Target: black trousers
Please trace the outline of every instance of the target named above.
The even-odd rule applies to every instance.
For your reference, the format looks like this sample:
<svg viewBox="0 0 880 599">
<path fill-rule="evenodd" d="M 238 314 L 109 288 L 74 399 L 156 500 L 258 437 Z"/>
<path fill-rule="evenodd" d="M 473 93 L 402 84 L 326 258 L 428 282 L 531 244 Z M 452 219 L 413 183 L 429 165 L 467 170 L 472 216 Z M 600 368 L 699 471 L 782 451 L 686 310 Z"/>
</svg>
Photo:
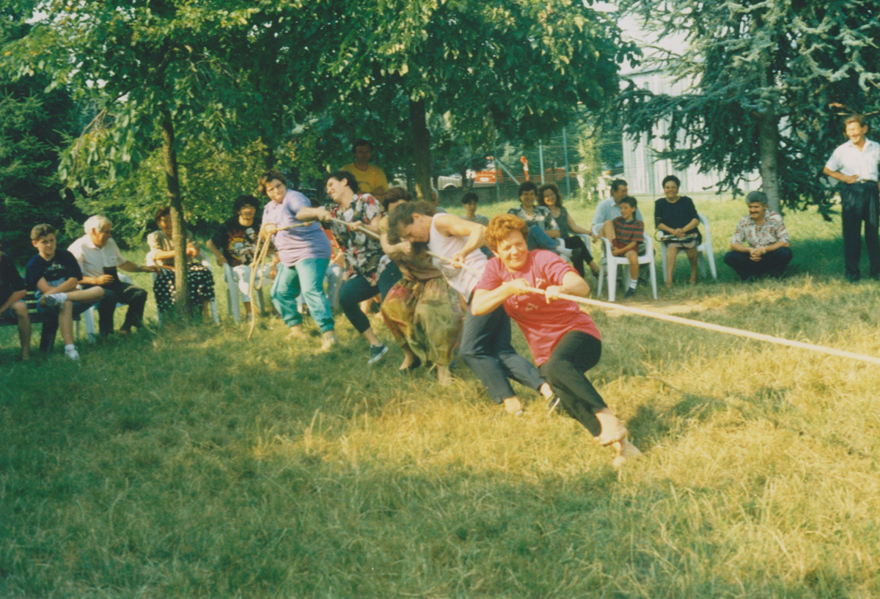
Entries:
<svg viewBox="0 0 880 599">
<path fill-rule="evenodd" d="M 102 336 L 106 336 L 112 333 L 114 329 L 114 315 L 117 304 L 121 303 L 129 306 L 121 330 L 128 331 L 133 327 L 141 328 L 145 306 L 149 294 L 143 289 L 116 279 L 113 283 L 103 286 L 104 295 L 97 308 L 99 316 L 99 331 Z"/>
<path fill-rule="evenodd" d="M 539 367 L 540 373 L 560 398 L 560 402 L 569 415 L 578 421 L 595 437 L 601 433 L 601 425 L 594 414 L 607 407 L 599 393 L 583 373 L 587 371 L 597 364 L 601 356 L 601 340 L 581 331 L 574 330 L 567 332 L 554 349 L 549 359 Z"/>
<path fill-rule="evenodd" d="M 379 290 L 378 286 L 373 286 L 368 279 L 360 275 L 355 275 L 342 285 L 339 292 L 339 303 L 348 319 L 358 332 L 362 334 L 370 328 L 370 320 L 360 309 L 360 302 L 372 298 L 379 294 Z"/>
<path fill-rule="evenodd" d="M 766 275 L 778 278 L 783 274 L 793 256 L 792 251 L 787 247 L 782 247 L 764 254 L 758 262 L 752 261 L 748 253 L 732 251 L 727 252 L 724 257 L 724 262 L 734 270 L 740 277 L 744 281 Z"/>
<path fill-rule="evenodd" d="M 863 220 L 865 224 L 865 244 L 869 260 L 871 276 L 877 276 L 880 272 L 880 238 L 878 238 L 878 210 L 880 210 L 880 192 L 876 183 L 857 183 L 844 186 L 840 193 L 842 209 L 842 229 L 844 244 L 846 278 L 856 280 L 860 278 L 861 229 Z"/>
<path fill-rule="evenodd" d="M 582 278 L 585 274 L 584 265 L 585 263 L 589 264 L 593 259 L 591 254 L 583 239 L 577 235 L 573 235 L 568 237 L 563 238 L 564 242 L 566 248 L 572 250 L 572 256 L 571 260 L 573 266 Z"/>
</svg>

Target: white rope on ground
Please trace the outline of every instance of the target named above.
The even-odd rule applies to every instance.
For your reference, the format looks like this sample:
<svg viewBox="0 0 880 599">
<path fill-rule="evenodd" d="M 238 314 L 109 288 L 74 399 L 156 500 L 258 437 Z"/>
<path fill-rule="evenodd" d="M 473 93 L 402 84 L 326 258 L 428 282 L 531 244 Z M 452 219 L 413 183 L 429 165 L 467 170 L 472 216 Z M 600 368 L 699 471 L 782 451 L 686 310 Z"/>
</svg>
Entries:
<svg viewBox="0 0 880 599">
<path fill-rule="evenodd" d="M 568 294 L 559 294 L 558 298 L 607 309 L 612 309 L 682 325 L 774 344 L 797 348 L 860 361 L 880 366 L 880 358 L 813 344 L 789 340 L 787 339 L 719 325 L 668 315 L 633 307 L 615 304 Z M 526 288 L 531 293 L 545 294 L 545 290 L 530 287 Z"/>
</svg>

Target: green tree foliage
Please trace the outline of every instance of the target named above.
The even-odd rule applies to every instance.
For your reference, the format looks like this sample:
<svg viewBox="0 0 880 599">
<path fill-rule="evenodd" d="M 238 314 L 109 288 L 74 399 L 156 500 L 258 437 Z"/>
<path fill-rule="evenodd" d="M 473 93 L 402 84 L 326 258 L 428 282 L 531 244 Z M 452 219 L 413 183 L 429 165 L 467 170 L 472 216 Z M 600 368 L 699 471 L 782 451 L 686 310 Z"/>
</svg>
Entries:
<svg viewBox="0 0 880 599">
<path fill-rule="evenodd" d="M 689 47 L 680 54 L 659 50 L 659 58 L 650 65 L 661 68 L 674 79 L 693 84 L 685 94 L 673 96 L 630 87 L 621 97 L 623 121 L 626 133 L 655 135 L 655 125 L 663 119 L 669 124 L 662 136 L 670 150 L 663 155 L 673 159 L 678 168 L 697 163 L 703 171 L 716 170 L 726 173 L 720 187 L 738 192 L 743 177 L 758 170 L 774 209 L 782 202 L 794 208 L 816 203 L 827 216 L 832 191 L 821 183 L 817 176 L 834 147 L 844 141 L 839 113 L 832 105 L 839 103 L 861 112 L 873 112 L 880 108 L 879 77 L 880 51 L 875 40 L 880 39 L 880 4 L 875 0 L 848 0 L 773 2 L 750 0 L 735 2 L 684 0 L 631 0 L 629 9 L 643 16 L 646 27 L 658 29 L 663 46 L 666 40 L 684 34 Z"/>
<path fill-rule="evenodd" d="M 8 67 L 4 65 L 0 67 L 0 237 L 3 241 L 5 252 L 21 262 L 33 253 L 29 235 L 30 228 L 37 223 L 47 222 L 62 230 L 66 221 L 79 215 L 57 174 L 59 148 L 63 146 L 66 134 L 72 133 L 76 123 L 75 104 L 64 90 L 43 91 L 50 82 L 45 76 L 35 75 L 16 79 Z M 0 52 L 5 52 L 6 45 L 25 35 L 28 28 L 22 22 L 23 13 L 11 9 L 8 2 L 0 5 Z"/>
<path fill-rule="evenodd" d="M 191 141 L 204 143 L 208 138 L 220 148 L 229 140 L 239 117 L 235 109 L 240 103 L 244 112 L 255 95 L 241 88 L 236 66 L 245 61 L 240 49 L 252 30 L 251 15 L 258 10 L 253 3 L 217 0 L 197 4 L 181 0 L 149 0 L 142 2 L 107 2 L 96 0 L 52 0 L 39 5 L 44 17 L 12 50 L 10 62 L 17 65 L 22 76 L 42 69 L 52 74 L 56 86 L 70 88 L 75 98 L 88 99 L 98 107 L 97 115 L 66 153 L 62 175 L 89 194 L 95 192 L 94 170 L 106 172 L 106 179 L 97 181 L 99 189 L 125 176 L 160 149 L 166 185 L 166 203 L 171 205 L 174 225 L 177 302 L 181 315 L 189 314 L 184 255 L 186 234 L 177 154 Z"/>
<path fill-rule="evenodd" d="M 404 118 L 410 127 L 418 192 L 424 195 L 430 180 L 428 113 L 448 115 L 451 127 L 473 147 L 490 145 L 495 133 L 512 139 L 527 139 L 555 132 L 572 119 L 579 103 L 588 110 L 600 110 L 616 92 L 618 63 L 632 57 L 633 49 L 621 41 L 615 21 L 580 2 L 568 0 L 501 0 L 490 2 L 475 0 L 377 0 L 360 3 L 358 9 L 339 13 L 336 23 L 346 33 L 328 61 L 329 71 L 346 102 L 371 106 L 375 110 L 397 106 L 393 100 L 402 94 L 408 105 L 406 111 L 397 110 L 393 120 Z"/>
</svg>

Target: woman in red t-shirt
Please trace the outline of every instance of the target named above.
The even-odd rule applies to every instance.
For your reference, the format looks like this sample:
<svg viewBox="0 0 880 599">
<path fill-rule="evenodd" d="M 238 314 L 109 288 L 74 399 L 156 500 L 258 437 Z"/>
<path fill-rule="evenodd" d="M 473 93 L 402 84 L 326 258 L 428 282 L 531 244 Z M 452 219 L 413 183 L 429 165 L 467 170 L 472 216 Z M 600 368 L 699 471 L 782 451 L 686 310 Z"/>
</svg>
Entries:
<svg viewBox="0 0 880 599">
<path fill-rule="evenodd" d="M 598 363 L 601 353 L 601 337 L 592 319 L 575 302 L 557 298 L 561 294 L 584 296 L 589 295 L 590 287 L 573 268 L 552 252 L 541 250 L 527 251 L 528 226 L 522 219 L 510 214 L 493 217 L 486 231 L 486 242 L 496 257 L 489 261 L 475 291 L 471 309 L 475 315 L 487 313 L 502 305 L 509 316 L 518 324 L 525 336 L 541 374 L 559 396 L 566 411 L 592 433 L 599 444 L 614 447 L 617 453 L 613 465 L 618 466 L 627 459 L 640 455 L 640 451 L 627 440 L 628 431 L 607 406 L 593 385 L 583 374 Z M 529 287 L 543 289 L 546 295 L 528 292 Z"/>
</svg>

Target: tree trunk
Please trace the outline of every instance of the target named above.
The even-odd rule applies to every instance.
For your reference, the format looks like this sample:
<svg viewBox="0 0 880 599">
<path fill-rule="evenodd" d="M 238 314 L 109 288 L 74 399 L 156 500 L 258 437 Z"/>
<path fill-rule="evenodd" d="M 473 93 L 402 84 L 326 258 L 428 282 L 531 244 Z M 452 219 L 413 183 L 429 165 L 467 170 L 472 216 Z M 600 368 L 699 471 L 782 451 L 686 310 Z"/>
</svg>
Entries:
<svg viewBox="0 0 880 599">
<path fill-rule="evenodd" d="M 414 101 L 410 99 L 409 108 L 409 119 L 413 142 L 413 155 L 415 166 L 415 187 L 417 200 L 431 200 L 431 172 L 430 149 L 430 136 L 426 122 L 426 110 L 424 100 Z"/>
<path fill-rule="evenodd" d="M 762 189 L 768 199 L 768 209 L 781 214 L 781 204 L 778 165 L 779 137 L 778 125 L 779 120 L 773 111 L 758 113 L 760 164 L 759 168 L 762 181 Z"/>
<path fill-rule="evenodd" d="M 172 240 L 175 250 L 175 303 L 179 317 L 188 318 L 191 314 L 189 302 L 189 294 L 187 278 L 186 246 L 186 232 L 181 201 L 173 122 L 169 111 L 164 110 L 162 121 L 163 157 L 169 203 L 171 210 L 170 215 L 173 227 Z"/>
</svg>

